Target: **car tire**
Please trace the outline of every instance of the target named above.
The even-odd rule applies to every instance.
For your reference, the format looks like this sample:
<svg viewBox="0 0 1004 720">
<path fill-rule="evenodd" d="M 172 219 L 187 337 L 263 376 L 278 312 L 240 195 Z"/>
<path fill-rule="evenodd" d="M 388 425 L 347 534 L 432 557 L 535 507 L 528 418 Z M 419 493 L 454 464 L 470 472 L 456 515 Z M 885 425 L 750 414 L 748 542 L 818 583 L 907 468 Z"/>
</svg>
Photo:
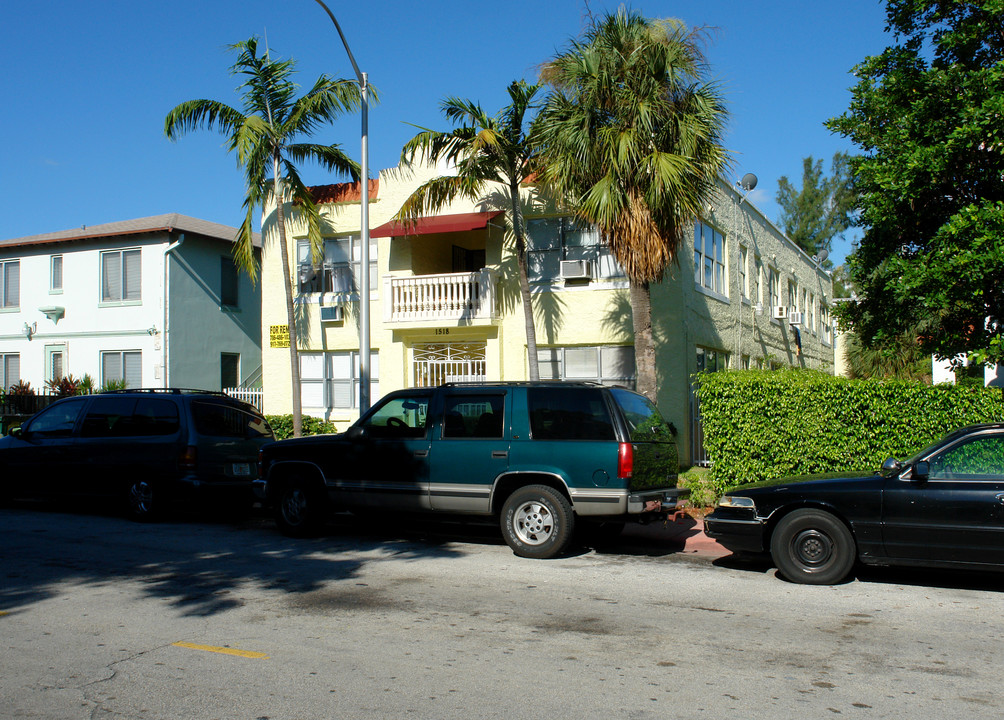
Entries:
<svg viewBox="0 0 1004 720">
<path fill-rule="evenodd" d="M 825 511 L 813 509 L 803 509 L 792 512 L 781 519 L 774 531 L 771 540 L 771 556 L 780 573 L 789 581 L 805 584 L 827 585 L 838 583 L 848 576 L 856 560 L 856 545 L 850 530 L 840 519 Z"/>
<path fill-rule="evenodd" d="M 574 533 L 574 514 L 569 501 L 564 495 L 550 487 L 542 485 L 530 485 L 517 490 L 504 502 L 500 522 L 504 539 L 516 555 L 529 558 L 547 559 L 559 556 L 567 550 Z"/>
<path fill-rule="evenodd" d="M 322 491 L 315 484 L 300 480 L 292 480 L 282 484 L 275 499 L 274 506 L 274 515 L 277 526 L 281 533 L 287 536 L 300 538 L 316 536 L 323 526 L 325 515 L 325 503 Z"/>
<path fill-rule="evenodd" d="M 149 522 L 159 519 L 161 500 L 156 484 L 152 480 L 145 478 L 137 477 L 127 482 L 125 490 L 125 512 L 130 519 L 140 522 Z"/>
</svg>

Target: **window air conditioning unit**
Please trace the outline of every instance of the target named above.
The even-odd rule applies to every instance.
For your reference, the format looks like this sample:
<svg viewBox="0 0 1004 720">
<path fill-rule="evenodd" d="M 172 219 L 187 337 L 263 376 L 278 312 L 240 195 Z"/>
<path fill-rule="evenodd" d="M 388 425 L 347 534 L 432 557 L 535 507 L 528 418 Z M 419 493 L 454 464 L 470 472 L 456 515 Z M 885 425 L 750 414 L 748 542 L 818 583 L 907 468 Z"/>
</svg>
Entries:
<svg viewBox="0 0 1004 720">
<path fill-rule="evenodd" d="M 591 279 L 591 269 L 589 260 L 565 260 L 560 262 L 560 277 L 565 280 L 576 279 Z"/>
<path fill-rule="evenodd" d="M 789 312 L 788 320 L 789 324 L 793 326 L 800 326 L 802 322 L 802 313 L 799 311 L 793 310 Z"/>
<path fill-rule="evenodd" d="M 320 318 L 322 322 L 334 322 L 344 320 L 344 312 L 343 307 L 339 305 L 340 306 L 321 306 L 320 311 Z"/>
<path fill-rule="evenodd" d="M 772 306 L 772 319 L 783 319 L 787 318 L 788 312 L 788 307 L 783 305 L 779 306 Z"/>
</svg>

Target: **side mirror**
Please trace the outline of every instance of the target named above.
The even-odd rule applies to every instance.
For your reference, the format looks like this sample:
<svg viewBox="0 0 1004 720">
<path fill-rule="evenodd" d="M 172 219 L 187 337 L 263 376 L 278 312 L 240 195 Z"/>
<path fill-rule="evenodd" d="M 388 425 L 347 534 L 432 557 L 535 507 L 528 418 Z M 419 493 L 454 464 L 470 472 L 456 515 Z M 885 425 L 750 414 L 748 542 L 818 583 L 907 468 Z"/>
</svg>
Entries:
<svg viewBox="0 0 1004 720">
<path fill-rule="evenodd" d="M 22 426 L 18 425 L 10 429 L 8 433 L 9 436 L 17 438 L 21 438 L 22 434 Z"/>
<path fill-rule="evenodd" d="M 898 472 L 902 466 L 900 462 L 892 457 L 888 457 L 883 463 L 881 467 L 882 471 L 887 474 Z"/>
<path fill-rule="evenodd" d="M 368 434 L 365 428 L 357 425 L 353 425 L 346 430 L 345 435 L 349 440 L 358 441 L 366 438 Z"/>
<path fill-rule="evenodd" d="M 924 481 L 928 480 L 930 473 L 930 463 L 927 461 L 919 461 L 914 465 L 912 478 L 919 481 Z"/>
</svg>

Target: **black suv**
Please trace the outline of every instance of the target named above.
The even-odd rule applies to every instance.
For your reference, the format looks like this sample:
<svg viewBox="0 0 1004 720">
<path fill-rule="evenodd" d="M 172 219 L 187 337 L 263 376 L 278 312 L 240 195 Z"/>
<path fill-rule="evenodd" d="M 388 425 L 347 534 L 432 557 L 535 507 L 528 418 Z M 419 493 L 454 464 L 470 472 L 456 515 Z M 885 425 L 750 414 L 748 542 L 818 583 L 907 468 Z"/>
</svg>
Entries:
<svg viewBox="0 0 1004 720">
<path fill-rule="evenodd" d="M 521 383 L 449 384 L 435 388 L 417 388 L 389 393 L 343 434 L 285 440 L 263 447 L 261 479 L 254 484 L 259 497 L 273 505 L 279 529 L 292 536 L 314 534 L 334 511 L 417 511 L 490 517 L 499 521 L 504 538 L 517 555 L 549 559 L 566 551 L 577 524 L 606 532 L 621 529 L 626 521 L 648 521 L 675 510 L 684 491 L 677 490 L 678 454 L 671 429 L 648 399 L 626 389 L 586 383 Z"/>
<path fill-rule="evenodd" d="M 109 496 L 121 501 L 128 516 L 141 521 L 156 517 L 165 504 L 210 494 L 232 508 L 248 507 L 254 500 L 251 485 L 256 476 L 258 448 L 275 438 L 265 418 L 251 406 L 221 393 L 173 388 L 117 391 L 62 399 L 39 412 L 0 440 L 0 498 L 92 496 Z"/>
</svg>

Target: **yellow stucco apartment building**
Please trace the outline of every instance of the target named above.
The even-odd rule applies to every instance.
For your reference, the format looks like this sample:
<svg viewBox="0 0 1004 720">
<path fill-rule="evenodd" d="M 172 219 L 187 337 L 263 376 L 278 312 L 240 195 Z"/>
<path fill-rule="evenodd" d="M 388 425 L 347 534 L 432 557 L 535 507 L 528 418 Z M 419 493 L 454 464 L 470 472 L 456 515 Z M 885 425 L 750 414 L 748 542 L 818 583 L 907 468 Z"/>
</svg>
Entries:
<svg viewBox="0 0 1004 720">
<path fill-rule="evenodd" d="M 311 261 L 304 225 L 287 220 L 291 267 L 282 268 L 273 211 L 263 221 L 264 252 L 262 266 L 263 379 L 266 414 L 289 413 L 292 407 L 287 327 L 282 272 L 289 272 L 293 280 L 300 353 L 300 390 L 304 413 L 332 420 L 341 431 L 359 416 L 359 273 L 370 275 L 371 403 L 394 389 L 467 380 L 527 380 L 528 364 L 524 320 L 503 189 L 476 204 L 460 201 L 436 216 L 407 227 L 391 221 L 411 192 L 444 168 L 404 167 L 382 171 L 369 185 L 370 267 L 361 268 L 360 185 L 342 184 L 313 188 L 321 212 L 325 245 L 323 262 Z M 736 189 L 723 180 L 682 248 L 679 262 L 650 293 L 659 382 L 658 406 L 677 429 L 681 461 L 685 465 L 706 462 L 692 385 L 694 373 L 729 368 L 807 367 L 833 372 L 832 284 L 828 273 L 789 240 Z M 580 226 L 532 188 L 524 188 L 528 252 L 541 378 L 595 381 L 633 386 L 634 348 L 627 280 L 594 228 Z"/>
</svg>

